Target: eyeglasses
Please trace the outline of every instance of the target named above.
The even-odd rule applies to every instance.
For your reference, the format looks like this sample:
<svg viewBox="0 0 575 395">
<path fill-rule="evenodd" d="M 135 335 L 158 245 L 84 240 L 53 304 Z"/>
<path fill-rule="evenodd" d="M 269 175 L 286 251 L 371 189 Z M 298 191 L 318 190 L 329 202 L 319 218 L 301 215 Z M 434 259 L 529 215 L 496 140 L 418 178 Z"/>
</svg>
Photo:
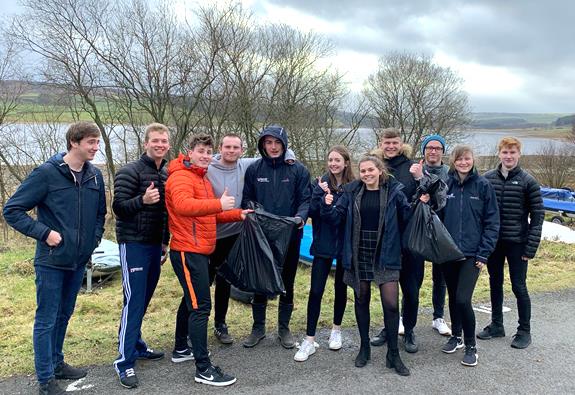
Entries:
<svg viewBox="0 0 575 395">
<path fill-rule="evenodd" d="M 431 151 L 429 152 L 434 151 L 441 152 L 443 151 L 443 147 L 436 147 L 430 146 L 426 146 L 425 149 L 425 151 Z"/>
</svg>

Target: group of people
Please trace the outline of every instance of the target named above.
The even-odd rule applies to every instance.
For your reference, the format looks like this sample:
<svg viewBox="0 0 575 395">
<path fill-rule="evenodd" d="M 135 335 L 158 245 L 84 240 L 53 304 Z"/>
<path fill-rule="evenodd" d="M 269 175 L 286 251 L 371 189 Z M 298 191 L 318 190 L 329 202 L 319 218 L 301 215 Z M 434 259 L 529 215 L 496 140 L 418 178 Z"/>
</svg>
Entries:
<svg viewBox="0 0 575 395">
<path fill-rule="evenodd" d="M 335 145 L 327 154 L 326 173 L 311 183 L 310 174 L 289 149 L 287 131 L 277 124 L 263 128 L 258 140 L 259 159 L 243 158 L 243 142 L 239 134 L 226 134 L 219 143 L 219 154 L 213 155 L 215 145 L 210 135 L 195 134 L 184 152 L 168 163 L 166 157 L 170 148 L 169 128 L 154 122 L 146 127 L 142 157 L 122 167 L 115 176 L 113 202 L 122 271 L 123 305 L 118 333 L 118 356 L 113 364 L 122 386 L 137 388 L 136 360 L 161 360 L 165 355 L 149 347 L 141 336 L 142 321 L 159 279 L 161 267 L 168 257 L 184 293 L 177 312 L 172 362 L 196 361 L 195 382 L 218 386 L 232 385 L 237 379 L 211 363 L 207 346 L 208 322 L 212 307 L 210 287 L 214 282 L 214 335 L 223 345 L 235 342 L 226 322 L 231 286 L 217 271 L 241 233 L 241 221 L 250 215 L 249 202 L 256 202 L 273 215 L 294 217 L 298 225 L 290 239 L 281 274 L 286 292 L 279 297 L 277 323 L 279 341 L 284 348 L 295 348 L 296 342 L 290 328 L 294 299 L 294 285 L 304 224 L 311 218 L 313 229 L 311 286 L 308 299 L 306 335 L 293 359 L 303 363 L 318 350 L 315 338 L 324 291 L 334 258 L 336 262 L 333 322 L 328 348 L 338 351 L 342 346 L 341 324 L 347 301 L 347 286 L 353 288 L 355 313 L 361 341 L 354 366 L 364 367 L 371 358 L 371 346 L 387 345 L 386 365 L 405 377 L 411 373 L 400 357 L 398 335 L 403 333 L 403 349 L 412 354 L 420 349 L 414 331 L 417 321 L 420 288 L 424 277 L 424 259 L 406 249 L 405 231 L 416 204 L 429 204 L 437 198 L 420 187 L 435 177 L 446 184 L 445 206 L 435 209 L 465 259 L 440 264 L 433 263 L 433 328 L 450 338 L 441 350 L 448 354 L 464 348 L 462 365 L 477 365 L 476 336 L 481 339 L 505 336 L 502 311 L 504 261 L 508 262 L 513 292 L 517 299 L 519 326 L 511 347 L 524 348 L 531 344 L 530 325 L 531 307 L 526 285 L 528 260 L 534 257 L 540 241 L 544 213 L 538 182 L 520 167 L 521 142 L 511 136 L 501 140 L 498 147 L 501 164 L 481 177 L 476 170 L 472 148 L 463 144 L 452 148 L 448 166 L 443 163 L 447 142 L 439 135 L 426 136 L 421 145 L 422 161 L 411 161 L 409 149 L 397 129 L 383 129 L 378 149 L 360 158 L 356 165 L 357 179 L 348 148 Z M 106 198 L 102 174 L 91 162 L 98 150 L 100 131 L 93 123 L 79 122 L 71 125 L 66 135 L 67 150 L 32 171 L 4 207 L 4 217 L 13 228 L 37 240 L 35 260 L 37 304 L 33 335 L 35 366 L 41 394 L 64 393 L 56 380 L 83 378 L 87 372 L 64 362 L 63 341 L 89 257 L 103 235 L 106 211 Z M 471 303 L 476 282 L 484 264 L 489 268 L 492 310 L 491 323 L 475 335 L 475 318 Z M 253 348 L 266 336 L 267 295 L 254 294 L 252 305 L 253 326 L 242 346 Z M 380 289 L 385 327 L 376 336 L 369 338 L 372 282 Z M 447 326 L 443 314 L 447 289 L 452 329 Z M 26 213 L 37 207 L 36 219 Z M 400 310 L 399 287 L 403 295 Z"/>
</svg>

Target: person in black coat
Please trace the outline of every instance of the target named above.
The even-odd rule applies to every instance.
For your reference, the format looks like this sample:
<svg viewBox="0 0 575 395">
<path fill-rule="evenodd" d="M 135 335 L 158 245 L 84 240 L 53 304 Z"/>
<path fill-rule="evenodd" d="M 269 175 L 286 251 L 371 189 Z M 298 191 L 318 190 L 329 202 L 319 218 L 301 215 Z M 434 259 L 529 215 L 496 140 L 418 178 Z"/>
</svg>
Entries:
<svg viewBox="0 0 575 395">
<path fill-rule="evenodd" d="M 513 137 L 505 137 L 498 143 L 498 155 L 501 162 L 496 168 L 486 173 L 485 177 L 494 187 L 500 212 L 501 224 L 498 243 L 487 264 L 490 280 L 490 291 L 492 312 L 491 323 L 478 333 L 477 337 L 484 340 L 505 336 L 502 311 L 503 297 L 504 263 L 507 258 L 512 289 L 516 297 L 519 320 L 519 326 L 510 347 L 521 349 L 528 347 L 531 343 L 530 325 L 531 305 L 526 283 L 528 260 L 534 257 L 539 246 L 544 218 L 544 210 L 539 183 L 519 166 L 519 160 L 521 153 L 521 142 Z"/>
<path fill-rule="evenodd" d="M 441 213 L 444 224 L 456 244 L 465 256 L 464 260 L 443 263 L 442 268 L 449 296 L 449 307 L 452 324 L 452 336 L 441 350 L 446 353 L 452 353 L 465 346 L 465 352 L 461 363 L 466 366 L 475 366 L 477 362 L 477 352 L 475 338 L 475 317 L 472 305 L 472 297 L 480 271 L 495 247 L 499 231 L 499 212 L 494 190 L 490 183 L 475 170 L 473 152 L 471 146 L 461 145 L 455 147 L 451 153 L 450 162 L 451 169 L 449 173 L 447 202 Z M 462 331 L 464 336 L 462 341 Z"/>
<path fill-rule="evenodd" d="M 341 256 L 341 244 L 340 239 L 341 227 L 336 227 L 322 218 L 320 211 L 321 204 L 324 199 L 325 194 L 330 193 L 335 203 L 343 193 L 343 186 L 355 179 L 351 163 L 351 157 L 349 151 L 344 146 L 334 146 L 328 151 L 327 164 L 328 172 L 321 177 L 313 184 L 309 215 L 313 222 L 313 241 L 309 252 L 314 256 L 312 266 L 311 282 L 307 310 L 307 322 L 306 337 L 302 342 L 298 351 L 294 357 L 294 361 L 303 362 L 316 351 L 315 334 L 321 308 L 321 303 L 328 276 L 332 267 L 332 260 L 336 258 L 336 269 L 334 283 L 335 298 L 334 302 L 333 325 L 329 340 L 329 349 L 338 351 L 342 346 L 341 332 L 340 328 L 347 301 L 347 287 L 343 280 L 343 270 Z"/>
<path fill-rule="evenodd" d="M 117 219 L 116 224 L 116 235 L 119 246 L 123 280 L 122 284 L 124 295 L 119 332 L 119 355 L 114 362 L 114 367 L 119 377 L 121 385 L 128 388 L 137 387 L 139 382 L 134 370 L 136 359 L 156 360 L 163 358 L 164 354 L 148 348 L 141 335 L 141 327 L 145 312 L 153 295 L 160 276 L 160 267 L 166 257 L 169 236 L 167 228 L 167 214 L 164 200 L 165 194 L 164 186 L 167 179 L 166 162 L 164 158 L 169 150 L 169 129 L 162 124 L 154 123 L 147 126 L 145 133 L 144 146 L 145 151 L 138 160 L 128 163 L 117 172 L 114 182 L 114 197 L 112 207 Z"/>
<path fill-rule="evenodd" d="M 399 375 L 409 375 L 410 372 L 401 360 L 398 349 L 398 332 L 399 320 L 398 301 L 399 289 L 398 284 L 401 266 L 401 237 L 409 219 L 411 209 L 403 192 L 403 185 L 388 175 L 385 166 L 381 160 L 373 156 L 366 156 L 359 160 L 360 179 L 345 185 L 343 194 L 335 204 L 332 193 L 327 193 L 321 207 L 321 215 L 335 226 L 345 224 L 342 242 L 342 256 L 344 271 L 344 282 L 354 289 L 355 301 L 355 313 L 361 340 L 360 350 L 355 360 L 355 367 L 364 367 L 371 356 L 369 333 L 370 313 L 371 283 L 375 282 L 380 290 L 388 345 L 386 360 L 387 367 L 394 368 Z"/>
</svg>

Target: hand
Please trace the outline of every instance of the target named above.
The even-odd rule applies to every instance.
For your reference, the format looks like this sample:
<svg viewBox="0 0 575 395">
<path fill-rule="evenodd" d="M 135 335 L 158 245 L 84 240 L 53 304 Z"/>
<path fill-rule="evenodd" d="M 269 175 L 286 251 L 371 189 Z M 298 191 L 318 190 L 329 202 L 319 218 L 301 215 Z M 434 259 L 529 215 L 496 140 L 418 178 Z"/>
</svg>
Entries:
<svg viewBox="0 0 575 395">
<path fill-rule="evenodd" d="M 154 187 L 154 182 L 151 182 L 150 186 L 147 188 L 143 196 L 143 203 L 147 205 L 155 204 L 155 203 L 159 202 L 160 198 L 160 195 L 158 189 Z"/>
<path fill-rule="evenodd" d="M 304 222 L 302 218 L 300 217 L 295 217 L 298 222 L 298 229 L 300 229 L 304 227 Z"/>
<path fill-rule="evenodd" d="M 160 263 L 162 265 L 166 262 L 168 255 L 168 245 L 162 244 L 162 251 Z"/>
<path fill-rule="evenodd" d="M 229 210 L 234 208 L 235 204 L 235 198 L 232 196 L 228 195 L 228 188 L 226 187 L 220 199 L 221 204 L 222 206 L 222 210 L 225 211 Z"/>
<path fill-rule="evenodd" d="M 428 203 L 430 199 L 430 195 L 426 193 L 427 194 L 422 194 L 419 199 L 420 201 L 424 203 Z"/>
<path fill-rule="evenodd" d="M 475 266 L 481 271 L 485 264 L 483 262 L 477 261 L 476 262 Z"/>
<path fill-rule="evenodd" d="M 254 210 L 250 209 L 244 209 L 246 210 L 242 210 L 241 215 L 241 219 L 244 220 L 248 216 L 246 215 L 254 212 Z"/>
<path fill-rule="evenodd" d="M 326 182 L 322 182 L 320 177 L 317 178 L 318 182 L 318 186 L 326 193 L 327 193 L 331 192 L 329 190 L 328 183 Z"/>
<path fill-rule="evenodd" d="M 61 243 L 62 239 L 60 233 L 57 232 L 53 230 L 51 230 L 46 240 L 46 243 L 51 247 L 55 247 L 59 245 Z"/>
<path fill-rule="evenodd" d="M 416 163 L 412 164 L 409 170 L 413 177 L 417 180 L 422 178 L 423 176 L 423 160 L 420 160 L 419 163 Z"/>
<path fill-rule="evenodd" d="M 331 193 L 327 193 L 325 196 L 325 204 L 327 205 L 331 205 L 333 202 L 333 195 Z"/>
</svg>

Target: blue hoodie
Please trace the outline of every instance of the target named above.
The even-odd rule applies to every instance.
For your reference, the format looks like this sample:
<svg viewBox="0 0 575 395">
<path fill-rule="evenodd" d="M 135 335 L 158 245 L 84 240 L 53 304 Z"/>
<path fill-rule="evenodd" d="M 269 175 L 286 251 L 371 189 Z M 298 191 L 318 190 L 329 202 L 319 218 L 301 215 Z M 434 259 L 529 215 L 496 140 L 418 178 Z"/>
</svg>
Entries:
<svg viewBox="0 0 575 395">
<path fill-rule="evenodd" d="M 3 210 L 3 214 L 8 224 L 25 235 L 37 240 L 34 265 L 43 266 L 66 270 L 75 270 L 79 266 L 87 263 L 103 235 L 106 210 L 106 200 L 103 177 L 100 171 L 89 162 L 84 163 L 85 170 L 81 185 L 77 183 L 67 163 L 62 160 L 65 154 L 61 153 L 52 157 L 46 162 L 31 172 L 8 201 Z M 58 231 L 63 239 L 57 247 L 51 247 L 45 242 L 51 230 Z M 26 213 L 37 206 L 37 220 L 31 217 Z"/>
<path fill-rule="evenodd" d="M 249 166 L 246 170 L 242 201 L 242 207 L 246 208 L 249 201 L 259 202 L 266 211 L 276 215 L 294 217 L 300 217 L 306 223 L 311 196 L 310 175 L 307 169 L 299 162 L 290 165 L 285 162 L 285 154 L 288 147 L 288 140 L 287 131 L 281 126 L 271 126 L 263 129 L 258 139 L 258 149 L 262 157 Z M 284 149 L 282 155 L 277 158 L 269 158 L 265 152 L 263 143 L 265 136 L 271 136 L 281 140 Z"/>
</svg>

